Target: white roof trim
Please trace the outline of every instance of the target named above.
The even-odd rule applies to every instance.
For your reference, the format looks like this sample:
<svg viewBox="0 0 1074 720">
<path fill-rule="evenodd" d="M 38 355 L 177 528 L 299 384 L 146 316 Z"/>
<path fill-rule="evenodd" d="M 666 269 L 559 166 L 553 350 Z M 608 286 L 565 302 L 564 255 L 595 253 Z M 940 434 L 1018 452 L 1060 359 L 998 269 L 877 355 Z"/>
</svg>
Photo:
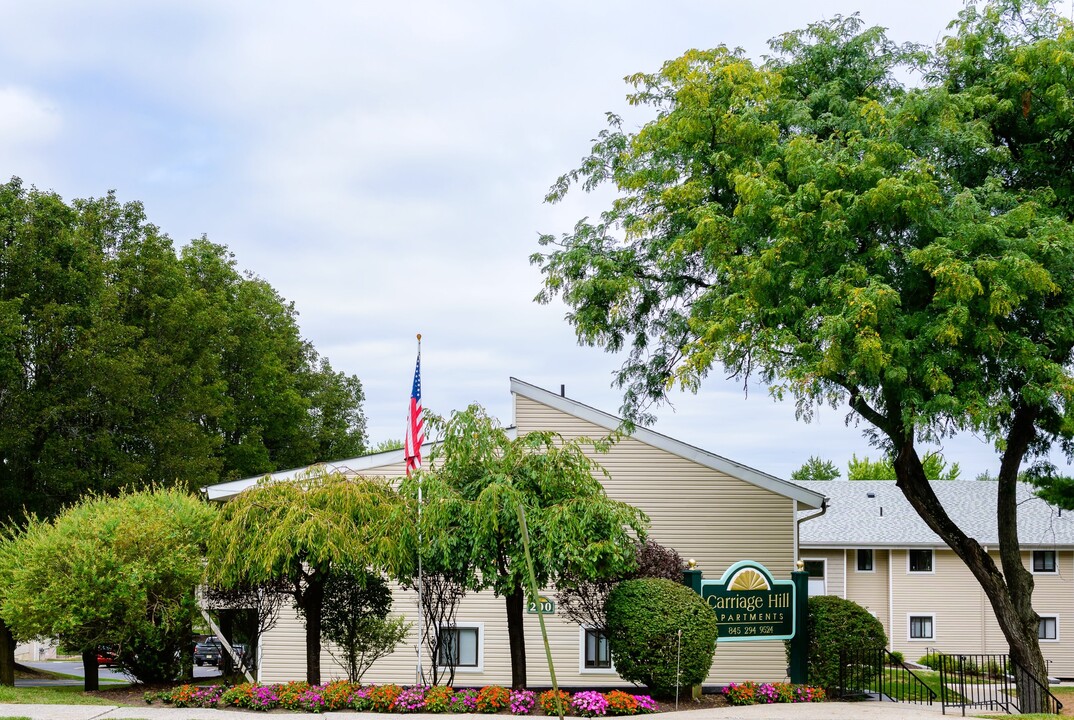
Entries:
<svg viewBox="0 0 1074 720">
<path fill-rule="evenodd" d="M 202 491 L 209 501 L 227 500 L 263 480 L 274 481 L 283 481 L 290 480 L 303 476 L 315 468 L 323 468 L 328 472 L 355 473 L 398 463 L 405 462 L 404 449 L 398 449 L 341 460 L 321 463 L 217 484 L 204 487 Z M 422 445 L 422 458 L 430 458 L 434 449 L 439 443 L 435 441 L 429 441 Z M 504 430 L 510 438 L 514 439 L 518 433 L 515 427 L 509 427 Z"/>
<path fill-rule="evenodd" d="M 360 471 L 389 465 L 405 461 L 404 451 L 402 448 L 343 460 L 321 463 L 208 486 L 202 489 L 208 500 L 226 500 L 263 480 L 282 481 L 298 478 L 308 473 L 314 468 L 320 467 L 329 472 L 337 472 Z M 435 443 L 430 442 L 423 445 L 423 457 L 427 457 L 429 452 Z"/>
<path fill-rule="evenodd" d="M 630 436 L 644 443 L 778 494 L 795 500 L 811 508 L 820 508 L 825 496 L 776 477 L 682 442 L 648 429 L 636 426 Z M 511 392 L 554 408 L 611 431 L 618 429 L 622 423 L 621 419 L 591 407 L 511 377 Z"/>
</svg>

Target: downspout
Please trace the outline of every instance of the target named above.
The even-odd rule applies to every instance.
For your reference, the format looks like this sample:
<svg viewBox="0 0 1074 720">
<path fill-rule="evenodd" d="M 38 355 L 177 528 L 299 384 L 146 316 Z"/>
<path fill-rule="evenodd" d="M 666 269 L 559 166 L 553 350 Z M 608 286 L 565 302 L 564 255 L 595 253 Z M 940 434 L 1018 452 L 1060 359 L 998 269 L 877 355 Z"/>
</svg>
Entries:
<svg viewBox="0 0 1074 720">
<path fill-rule="evenodd" d="M 818 518 L 824 515 L 827 511 L 829 498 L 825 497 L 822 501 L 821 509 L 818 512 L 811 515 L 799 518 L 796 520 L 799 531 L 802 523 Z"/>
<path fill-rule="evenodd" d="M 894 651 L 894 614 L 893 607 L 894 603 L 893 592 L 893 580 L 892 576 L 893 570 L 893 550 L 889 547 L 888 552 L 888 617 L 889 623 L 888 627 L 889 643 L 889 650 Z"/>
</svg>

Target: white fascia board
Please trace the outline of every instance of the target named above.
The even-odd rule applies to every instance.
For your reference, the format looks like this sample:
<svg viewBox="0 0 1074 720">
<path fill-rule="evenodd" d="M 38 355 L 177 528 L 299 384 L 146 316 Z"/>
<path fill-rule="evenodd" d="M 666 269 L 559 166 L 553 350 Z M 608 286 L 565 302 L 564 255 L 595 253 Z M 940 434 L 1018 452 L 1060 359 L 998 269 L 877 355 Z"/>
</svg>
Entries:
<svg viewBox="0 0 1074 720">
<path fill-rule="evenodd" d="M 695 447 L 648 429 L 636 426 L 631 435 L 636 440 L 786 497 L 791 498 L 811 508 L 820 508 L 825 496 L 715 454 Z M 511 377 L 511 392 L 554 408 L 611 431 L 617 430 L 623 422 L 620 418 Z"/>
<path fill-rule="evenodd" d="M 345 474 L 352 474 L 405 461 L 403 448 L 353 458 L 316 464 L 208 486 L 202 489 L 208 500 L 226 500 L 262 481 L 285 481 L 308 475 L 314 468 L 321 468 L 328 472 L 337 472 Z M 429 442 L 422 446 L 423 457 L 428 457 L 435 443 Z"/>
</svg>

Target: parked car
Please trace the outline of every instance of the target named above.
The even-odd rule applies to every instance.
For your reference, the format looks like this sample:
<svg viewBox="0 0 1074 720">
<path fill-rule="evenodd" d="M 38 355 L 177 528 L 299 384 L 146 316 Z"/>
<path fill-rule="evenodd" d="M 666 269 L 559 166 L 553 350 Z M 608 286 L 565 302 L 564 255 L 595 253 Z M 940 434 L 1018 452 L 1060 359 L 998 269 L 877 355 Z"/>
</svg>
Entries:
<svg viewBox="0 0 1074 720">
<path fill-rule="evenodd" d="M 99 667 L 115 667 L 117 664 L 118 647 L 111 645 L 100 645 L 95 648 L 97 663 Z"/>
<path fill-rule="evenodd" d="M 199 666 L 207 665 L 218 665 L 222 652 L 222 646 L 217 642 L 211 640 L 196 644 L 194 651 L 194 663 Z"/>
</svg>

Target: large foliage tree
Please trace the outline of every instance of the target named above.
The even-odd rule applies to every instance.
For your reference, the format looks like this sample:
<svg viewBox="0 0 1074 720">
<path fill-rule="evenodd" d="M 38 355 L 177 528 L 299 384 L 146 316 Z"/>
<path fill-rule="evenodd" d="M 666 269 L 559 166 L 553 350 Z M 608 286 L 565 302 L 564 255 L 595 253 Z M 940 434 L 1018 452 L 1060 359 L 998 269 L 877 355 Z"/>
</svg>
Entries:
<svg viewBox="0 0 1074 720">
<path fill-rule="evenodd" d="M 648 520 L 640 510 L 608 497 L 596 476 L 604 471 L 584 453 L 582 442 L 545 432 L 531 432 L 514 439 L 479 406 L 472 406 L 444 421 L 433 419 L 430 425 L 440 427 L 441 440 L 430 460 L 430 470 L 406 479 L 399 490 L 414 506 L 419 481 L 424 493 L 421 521 L 423 559 L 433 568 L 471 567 L 473 590 L 490 589 L 506 603 L 513 687 L 526 687 L 526 662 L 524 628 L 526 569 L 518 508 L 525 510 L 537 585 L 547 587 L 569 573 L 574 578 L 592 579 L 619 576 L 635 566 L 635 541 L 645 539 Z M 416 529 L 402 531 L 416 542 Z"/>
<path fill-rule="evenodd" d="M 292 481 L 266 481 L 246 490 L 223 505 L 211 533 L 207 551 L 206 578 L 211 585 L 224 588 L 286 581 L 295 605 L 305 621 L 307 680 L 312 684 L 320 684 L 321 622 L 326 583 L 334 568 L 340 563 L 396 573 L 406 563 L 408 552 L 389 523 L 398 500 L 392 488 L 383 480 L 361 478 L 350 480 L 338 475 L 314 471 L 310 476 Z"/>
<path fill-rule="evenodd" d="M 197 613 L 195 592 L 201 577 L 205 542 L 213 520 L 214 508 L 175 488 L 125 493 L 116 498 L 89 495 L 50 521 L 32 517 L 21 531 L 9 529 L 0 550 L 0 581 L 5 589 L 0 599 L 0 615 L 20 638 L 56 638 L 66 646 L 82 651 L 86 690 L 97 689 L 98 676 L 95 645 L 108 643 L 121 646 L 119 661 L 126 670 L 145 682 L 173 680 L 180 671 L 178 657 L 189 642 L 191 624 Z"/>
<path fill-rule="evenodd" d="M 114 194 L 67 204 L 55 194 L 26 188 L 16 178 L 0 186 L 0 523 L 20 521 L 25 510 L 47 518 L 88 491 L 114 494 L 121 488 L 157 483 L 193 486 L 362 453 L 365 435 L 361 385 L 355 377 L 336 372 L 299 334 L 296 310 L 261 279 L 240 273 L 227 249 L 201 238 L 177 253 L 170 238 L 149 222 L 140 203 L 119 203 Z"/>
<path fill-rule="evenodd" d="M 295 309 L 262 280 L 239 272 L 228 250 L 203 238 L 188 244 L 178 256 L 170 239 L 148 221 L 139 202 L 122 203 L 113 195 L 67 203 L 55 194 L 26 188 L 17 178 L 0 185 L 0 525 L 24 523 L 28 513 L 47 519 L 88 492 L 115 494 L 121 489 L 151 484 L 196 486 L 361 453 L 366 435 L 359 379 L 334 371 L 299 334 Z M 13 676 L 13 648 L 0 621 L 0 682 Z"/>
<path fill-rule="evenodd" d="M 1039 680 L 1046 677 L 1032 601 L 1033 578 L 1020 561 L 1015 488 L 1019 466 L 1057 446 L 1072 450 L 1074 311 L 1074 142 L 1074 29 L 1043 0 L 1001 0 L 965 8 L 933 50 L 894 44 L 877 28 L 865 28 L 857 17 L 839 17 L 772 40 L 773 57 L 762 66 L 727 48 L 689 52 L 655 73 L 634 75 L 631 104 L 655 108 L 656 117 L 635 133 L 626 131 L 614 115 L 580 168 L 560 178 L 548 197 L 555 202 L 575 184 L 588 190 L 609 183 L 619 194 L 596 221 L 584 220 L 562 237 L 542 237 L 548 252 L 534 256 L 546 276 L 542 301 L 561 294 L 581 342 L 628 353 L 619 375 L 628 417 L 644 418 L 646 401 L 660 399 L 672 384 L 695 390 L 716 365 L 738 379 L 760 377 L 779 396 L 793 396 L 806 419 L 820 403 L 843 404 L 894 461 L 897 483 L 917 512 L 967 565 L 990 599 L 1013 657 Z M 996 441 L 1000 566 L 948 516 L 926 479 L 918 444 L 971 430 Z M 901 80 L 913 68 L 925 71 L 920 87 L 906 87 Z"/>
</svg>

